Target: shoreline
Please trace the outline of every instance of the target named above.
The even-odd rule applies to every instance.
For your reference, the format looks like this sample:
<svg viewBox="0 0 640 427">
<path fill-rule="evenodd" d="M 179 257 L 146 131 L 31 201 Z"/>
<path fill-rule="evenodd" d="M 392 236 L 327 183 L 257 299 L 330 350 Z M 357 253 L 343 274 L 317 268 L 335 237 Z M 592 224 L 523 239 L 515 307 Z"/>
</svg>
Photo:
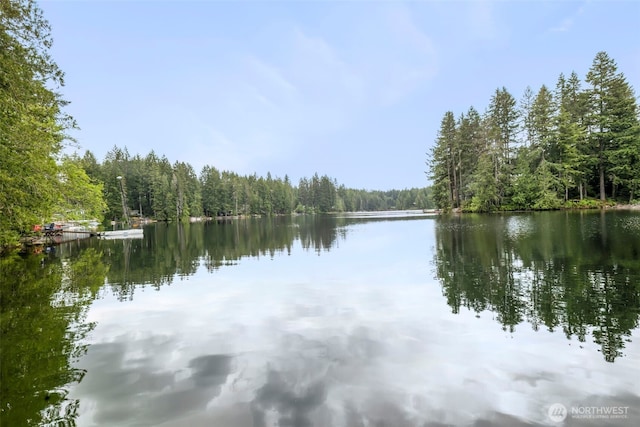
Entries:
<svg viewBox="0 0 640 427">
<path fill-rule="evenodd" d="M 461 208 L 455 208 L 448 212 L 452 214 L 485 213 L 525 213 L 549 211 L 584 211 L 607 210 L 621 210 L 640 211 L 640 204 L 617 204 L 615 205 L 592 206 L 586 207 L 568 207 L 564 206 L 556 209 L 543 209 L 539 210 L 535 209 L 497 210 L 489 212 L 474 212 L 466 211 Z M 446 214 L 446 212 L 436 210 L 437 213 L 442 214 Z"/>
<path fill-rule="evenodd" d="M 620 205 L 616 205 L 608 208 L 611 208 L 609 209 L 626 210 L 640 210 L 640 204 L 622 204 Z"/>
</svg>

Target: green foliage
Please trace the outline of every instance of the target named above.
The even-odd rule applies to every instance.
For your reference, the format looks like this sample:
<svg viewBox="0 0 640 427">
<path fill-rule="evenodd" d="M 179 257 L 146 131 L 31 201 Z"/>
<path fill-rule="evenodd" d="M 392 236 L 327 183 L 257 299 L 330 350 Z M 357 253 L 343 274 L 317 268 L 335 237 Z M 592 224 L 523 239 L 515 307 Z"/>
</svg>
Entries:
<svg viewBox="0 0 640 427">
<path fill-rule="evenodd" d="M 535 193 L 534 202 L 532 207 L 536 210 L 543 210 L 558 209 L 563 202 L 559 199 L 557 189 L 559 184 L 557 178 L 553 173 L 553 165 L 545 160 L 544 156 L 536 169 L 533 175 Z"/>
<path fill-rule="evenodd" d="M 82 167 L 80 159 L 76 157 L 64 157 L 60 165 L 59 180 L 59 192 L 60 196 L 54 208 L 55 212 L 63 214 L 65 219 L 96 219 L 101 221 L 107 206 L 103 198 L 102 191 L 102 183 L 93 183 Z"/>
<path fill-rule="evenodd" d="M 31 229 L 33 225 L 50 220 L 54 213 L 69 213 L 72 218 L 82 211 L 94 213 L 99 218 L 103 209 L 97 185 L 91 182 L 77 161 L 58 158 L 66 136 L 65 131 L 75 126 L 73 119 L 62 111 L 67 103 L 57 91 L 63 84 L 63 74 L 48 53 L 52 44 L 49 25 L 33 0 L 2 0 L 0 4 L 0 221 L 0 253 L 6 248 L 16 243 L 20 235 Z"/>
<path fill-rule="evenodd" d="M 56 178 L 58 170 L 55 157 L 60 151 L 65 129 L 69 126 L 68 118 L 61 111 L 65 103 L 57 93 L 50 89 L 49 85 L 58 86 L 62 85 L 62 74 L 47 52 L 51 46 L 50 27 L 33 1 L 1 1 L 0 6 L 0 102 L 0 237 L 0 248 L 15 241 L 18 235 L 51 214 L 53 203 L 56 199 Z"/>
<path fill-rule="evenodd" d="M 496 138 L 502 150 L 502 155 L 508 159 L 510 155 L 510 146 L 515 140 L 516 134 L 518 130 L 518 125 L 517 121 L 519 117 L 519 112 L 516 108 L 516 100 L 504 86 L 496 90 L 491 99 L 488 111 L 489 125 L 495 132 L 493 136 Z"/>
<path fill-rule="evenodd" d="M 458 207 L 457 170 L 456 165 L 458 161 L 457 155 L 459 150 L 457 146 L 459 141 L 456 137 L 456 124 L 453 112 L 447 111 L 442 120 L 436 144 L 432 150 L 429 163 L 431 168 L 431 173 L 430 177 L 433 183 L 434 199 L 438 208 L 447 211 L 454 207 Z"/>
<path fill-rule="evenodd" d="M 640 152 L 640 125 L 638 117 L 638 108 L 633 90 L 622 73 L 618 73 L 616 63 L 610 58 L 606 52 L 599 52 L 596 56 L 586 78 L 591 87 L 587 91 L 589 103 L 587 118 L 590 133 L 591 153 L 597 160 L 597 167 L 600 198 L 603 202 L 606 198 L 606 180 L 611 181 L 614 191 L 618 185 L 626 185 L 631 195 L 637 190 L 638 172 Z"/>
<path fill-rule="evenodd" d="M 612 59 L 604 52 L 598 52 L 586 79 L 589 87 L 582 90 L 580 80 L 574 71 L 568 79 L 561 73 L 553 93 L 544 84 L 536 94 L 527 86 L 519 109 L 515 109 L 515 100 L 504 87 L 496 90 L 482 119 L 470 120 L 470 112 L 454 124 L 452 111 L 445 113 L 435 144 L 429 155 L 429 176 L 433 183 L 433 199 L 438 208 L 446 210 L 459 207 L 474 212 L 517 209 L 528 210 L 558 209 L 571 199 L 586 199 L 592 190 L 598 188 L 600 200 L 632 200 L 640 190 L 640 114 L 634 92 Z"/>
<path fill-rule="evenodd" d="M 498 192 L 498 185 L 496 181 L 496 153 L 488 151 L 480 156 L 475 174 L 473 178 L 472 188 L 473 196 L 469 207 L 469 211 L 474 212 L 491 212 L 499 208 L 500 204 L 500 198 Z"/>
<path fill-rule="evenodd" d="M 610 202 L 604 202 L 598 199 L 590 198 L 579 200 L 569 200 L 564 203 L 564 207 L 568 209 L 600 209 L 604 207 L 610 206 L 613 204 Z"/>
<path fill-rule="evenodd" d="M 538 157 L 536 151 L 530 147 L 525 148 L 521 148 L 517 158 L 517 162 L 516 173 L 513 181 L 513 185 L 511 203 L 513 210 L 528 210 L 535 204 L 538 191 L 539 191 L 538 183 L 532 177 L 532 169 Z"/>
<path fill-rule="evenodd" d="M 496 189 L 500 204 L 510 189 L 514 165 L 513 153 L 519 126 L 518 122 L 519 112 L 516 108 L 516 99 L 509 93 L 505 87 L 500 88 L 502 89 L 497 89 L 491 99 L 486 116 L 487 138 L 485 145 L 493 151 L 494 172 Z"/>
</svg>

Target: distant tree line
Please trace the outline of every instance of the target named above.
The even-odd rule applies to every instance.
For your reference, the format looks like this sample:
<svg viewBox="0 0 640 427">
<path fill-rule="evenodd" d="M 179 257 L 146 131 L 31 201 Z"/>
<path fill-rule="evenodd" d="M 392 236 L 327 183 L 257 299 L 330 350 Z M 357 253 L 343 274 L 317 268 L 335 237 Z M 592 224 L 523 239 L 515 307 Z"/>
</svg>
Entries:
<svg viewBox="0 0 640 427">
<path fill-rule="evenodd" d="M 284 178 L 274 177 L 268 172 L 266 178 L 255 175 L 242 175 L 229 171 L 221 171 L 212 166 L 205 166 L 198 175 L 190 164 L 183 162 L 171 162 L 164 156 L 160 157 L 153 151 L 143 157 L 138 154 L 131 156 L 127 149 L 115 146 L 107 153 L 103 162 L 98 162 L 94 154 L 88 150 L 82 158 L 75 158 L 93 182 L 101 186 L 106 204 L 106 217 L 115 220 L 122 219 L 125 213 L 169 221 L 179 221 L 194 217 L 208 217 L 238 215 L 269 215 L 297 213 L 321 213 L 365 210 L 414 209 L 423 209 L 431 206 L 428 188 L 382 191 L 372 191 L 347 188 L 328 176 L 315 174 L 310 178 L 301 178 L 296 187 L 286 174 Z"/>
<path fill-rule="evenodd" d="M 640 187 L 640 112 L 633 89 L 606 52 L 598 52 L 583 84 L 575 71 L 567 78 L 561 73 L 554 90 L 544 85 L 535 93 L 527 86 L 520 103 L 503 87 L 496 90 L 485 113 L 481 114 L 472 107 L 457 118 L 449 110 L 443 117 L 435 145 L 428 157 L 429 176 L 433 184 L 433 199 L 438 208 L 478 211 L 529 209 L 552 209 L 568 206 L 589 205 L 587 198 L 598 199 L 602 202 L 609 199 L 630 202 L 637 198 Z"/>
</svg>

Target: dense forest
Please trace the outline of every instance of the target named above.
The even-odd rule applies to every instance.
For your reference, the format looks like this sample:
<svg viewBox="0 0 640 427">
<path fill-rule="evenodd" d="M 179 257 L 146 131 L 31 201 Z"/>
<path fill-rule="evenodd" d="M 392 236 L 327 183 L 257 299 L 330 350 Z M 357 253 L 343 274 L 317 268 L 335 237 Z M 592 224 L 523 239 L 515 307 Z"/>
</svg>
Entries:
<svg viewBox="0 0 640 427">
<path fill-rule="evenodd" d="M 634 202 L 640 190 L 640 113 L 633 89 L 606 52 L 598 52 L 583 83 L 574 71 L 568 78 L 561 73 L 553 90 L 544 85 L 536 93 L 528 86 L 519 102 L 503 87 L 496 90 L 485 113 L 481 115 L 473 106 L 457 118 L 452 111 L 445 112 L 436 141 L 428 160 L 430 178 L 433 184 L 433 197 L 438 208 L 483 212 L 499 210 L 542 209 L 594 206 L 609 201 Z"/>
<path fill-rule="evenodd" d="M 315 174 L 310 178 L 301 178 L 296 186 L 286 177 L 272 177 L 269 172 L 265 178 L 254 175 L 243 176 L 230 171 L 221 171 L 212 166 L 205 166 L 198 175 L 190 164 L 183 162 L 171 162 L 165 157 L 160 157 L 152 151 L 144 157 L 137 155 L 131 156 L 126 148 L 113 147 L 107 154 L 103 162 L 99 163 L 91 152 L 87 151 L 83 157 L 74 159 L 94 182 L 102 186 L 107 207 L 107 218 L 120 219 L 126 214 L 145 216 L 160 220 L 184 220 L 190 217 L 238 215 L 265 215 L 299 213 L 316 213 L 369 210 L 425 208 L 429 206 L 429 194 L 427 188 L 384 191 L 359 190 L 347 188 L 328 176 Z"/>
</svg>

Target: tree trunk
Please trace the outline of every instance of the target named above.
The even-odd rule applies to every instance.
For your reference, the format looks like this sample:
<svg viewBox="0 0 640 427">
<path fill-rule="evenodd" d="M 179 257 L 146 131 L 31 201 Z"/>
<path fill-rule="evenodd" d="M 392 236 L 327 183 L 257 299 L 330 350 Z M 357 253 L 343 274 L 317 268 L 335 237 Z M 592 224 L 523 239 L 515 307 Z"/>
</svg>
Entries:
<svg viewBox="0 0 640 427">
<path fill-rule="evenodd" d="M 457 175 L 455 166 L 454 165 L 453 172 L 453 196 L 452 207 L 457 208 L 459 204 L 459 192 L 457 182 Z"/>
<path fill-rule="evenodd" d="M 451 166 L 451 159 L 449 156 L 448 165 L 448 193 L 450 206 L 453 207 L 453 199 L 454 199 L 453 195 L 453 191 L 451 175 L 452 175 Z"/>
<path fill-rule="evenodd" d="M 458 184 L 460 187 L 460 191 L 462 191 L 462 154 L 460 154 L 460 181 L 459 179 Z M 463 199 L 458 199 L 458 206 L 460 206 L 462 205 L 461 200 L 464 200 L 464 194 L 462 198 Z"/>
<path fill-rule="evenodd" d="M 600 198 L 601 201 L 605 201 L 606 197 L 605 176 L 604 161 L 603 157 L 604 145 L 602 141 L 600 141 L 599 146 L 599 176 Z M 600 137 L 602 137 L 602 127 L 600 130 Z"/>
<path fill-rule="evenodd" d="M 616 196 L 617 184 L 616 186 L 615 182 L 612 182 L 612 194 L 611 198 L 615 200 Z"/>
<path fill-rule="evenodd" d="M 579 196 L 580 200 L 583 200 L 584 196 L 583 191 L 583 184 L 582 180 L 579 184 Z"/>
<path fill-rule="evenodd" d="M 461 192 L 463 187 L 462 170 L 461 150 L 459 150 L 459 177 L 458 184 L 459 188 L 458 195 L 458 207 L 462 206 L 461 205 L 461 196 L 460 192 Z"/>
<path fill-rule="evenodd" d="M 605 181 L 605 177 L 604 166 L 601 164 L 599 168 L 599 173 L 600 193 L 600 198 L 601 202 L 606 200 Z"/>
</svg>

